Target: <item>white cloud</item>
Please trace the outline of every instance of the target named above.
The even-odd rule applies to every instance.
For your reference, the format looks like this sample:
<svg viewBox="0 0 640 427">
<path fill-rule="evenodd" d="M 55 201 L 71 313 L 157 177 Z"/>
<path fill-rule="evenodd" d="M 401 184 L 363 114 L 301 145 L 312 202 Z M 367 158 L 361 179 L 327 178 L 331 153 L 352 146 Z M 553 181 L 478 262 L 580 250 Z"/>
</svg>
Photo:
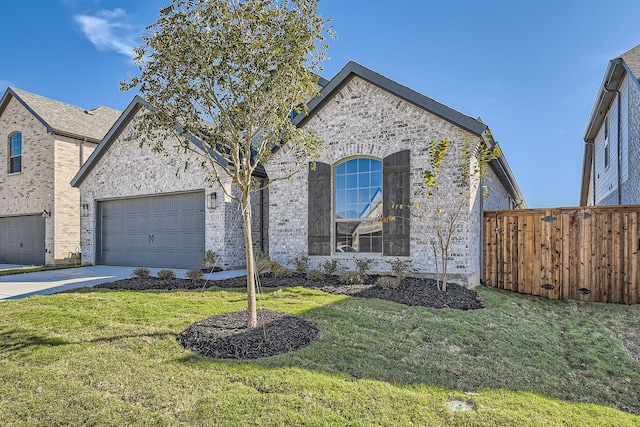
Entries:
<svg viewBox="0 0 640 427">
<path fill-rule="evenodd" d="M 136 46 L 135 39 L 130 27 L 125 23 L 126 15 L 126 11 L 119 8 L 112 10 L 100 10 L 94 16 L 86 15 L 77 15 L 73 18 L 79 24 L 82 31 L 98 50 L 112 50 L 129 57 L 133 57 L 133 48 Z"/>
</svg>

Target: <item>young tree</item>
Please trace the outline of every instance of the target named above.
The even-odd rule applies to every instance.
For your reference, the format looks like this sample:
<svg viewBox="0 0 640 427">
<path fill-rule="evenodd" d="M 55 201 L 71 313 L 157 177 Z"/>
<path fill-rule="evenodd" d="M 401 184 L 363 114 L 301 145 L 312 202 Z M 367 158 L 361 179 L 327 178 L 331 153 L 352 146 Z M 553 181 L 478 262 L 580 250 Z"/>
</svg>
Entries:
<svg viewBox="0 0 640 427">
<path fill-rule="evenodd" d="M 424 173 L 424 189 L 421 202 L 415 202 L 411 213 L 425 222 L 436 263 L 437 286 L 443 291 L 447 290 L 448 263 L 454 235 L 466 208 L 467 212 L 472 201 L 480 189 L 481 179 L 486 176 L 489 162 L 501 156 L 500 147 L 490 148 L 488 141 L 489 135 L 485 135 L 485 143 L 475 143 L 465 134 L 464 142 L 456 148 L 446 137 L 440 141 L 432 140 L 429 144 L 429 168 Z M 487 197 L 487 193 L 483 192 L 480 197 Z"/>
<path fill-rule="evenodd" d="M 328 21 L 318 17 L 318 0 L 173 0 L 171 5 L 161 10 L 158 21 L 147 28 L 142 38 L 144 43 L 135 50 L 135 60 L 141 72 L 141 76 L 132 76 L 120 85 L 123 90 L 137 88 L 149 104 L 149 110 L 137 117 L 132 138 L 166 155 L 172 155 L 165 146 L 165 136 L 173 135 L 180 141 L 177 150 L 182 168 L 187 169 L 190 163 L 183 154 L 194 153 L 204 167 L 208 168 L 212 180 L 219 183 L 227 196 L 239 203 L 243 219 L 247 265 L 248 327 L 257 327 L 255 267 L 251 229 L 251 192 L 260 189 L 261 184 L 253 177 L 256 171 L 268 162 L 275 150 L 285 146 L 294 159 L 295 168 L 269 180 L 288 178 L 318 156 L 322 141 L 309 132 L 296 128 L 290 121 L 291 114 L 305 114 L 307 101 L 318 94 L 317 84 L 320 65 L 326 52 L 325 35 L 332 33 L 325 26 Z M 224 181 L 233 183 L 234 191 L 225 185 Z M 198 141 L 199 147 L 193 143 L 194 136 Z"/>
</svg>

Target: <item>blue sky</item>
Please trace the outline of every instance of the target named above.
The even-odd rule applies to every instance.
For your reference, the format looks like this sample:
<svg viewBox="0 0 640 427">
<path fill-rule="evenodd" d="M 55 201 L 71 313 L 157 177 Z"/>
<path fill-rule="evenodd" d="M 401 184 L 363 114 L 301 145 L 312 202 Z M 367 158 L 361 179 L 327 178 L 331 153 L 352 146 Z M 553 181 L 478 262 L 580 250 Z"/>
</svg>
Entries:
<svg viewBox="0 0 640 427">
<path fill-rule="evenodd" d="M 482 118 L 500 143 L 530 207 L 576 206 L 578 202 L 583 146 L 582 137 L 608 62 L 640 43 L 640 30 L 636 21 L 640 13 L 640 2 L 636 0 L 612 0 L 605 2 L 590 0 L 483 0 L 320 0 L 320 14 L 331 19 L 339 38 L 330 41 L 330 60 L 324 63 L 323 77 L 330 79 L 351 59 L 369 68 L 467 115 Z M 170 0 L 32 0 L 3 2 L 0 37 L 3 41 L 0 58 L 0 92 L 11 86 L 84 108 L 102 105 L 123 110 L 135 94 L 118 90 L 119 81 L 138 70 L 131 62 L 130 49 L 140 43 L 139 35 L 146 26 L 156 21 L 158 10 Z"/>
</svg>

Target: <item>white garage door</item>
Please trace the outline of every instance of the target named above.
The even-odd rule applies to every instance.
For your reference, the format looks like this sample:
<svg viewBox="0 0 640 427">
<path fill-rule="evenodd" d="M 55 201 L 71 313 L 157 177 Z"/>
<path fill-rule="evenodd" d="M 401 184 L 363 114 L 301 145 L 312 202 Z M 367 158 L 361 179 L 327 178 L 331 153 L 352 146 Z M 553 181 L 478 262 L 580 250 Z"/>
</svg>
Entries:
<svg viewBox="0 0 640 427">
<path fill-rule="evenodd" d="M 98 203 L 98 235 L 96 259 L 98 263 L 108 265 L 178 268 L 200 268 L 205 238 L 205 205 L 204 192 L 106 201 Z"/>
<path fill-rule="evenodd" d="M 36 265 L 44 265 L 45 261 L 45 219 L 40 215 L 8 217 L 0 218 L 0 263 L 7 264 Z"/>
</svg>

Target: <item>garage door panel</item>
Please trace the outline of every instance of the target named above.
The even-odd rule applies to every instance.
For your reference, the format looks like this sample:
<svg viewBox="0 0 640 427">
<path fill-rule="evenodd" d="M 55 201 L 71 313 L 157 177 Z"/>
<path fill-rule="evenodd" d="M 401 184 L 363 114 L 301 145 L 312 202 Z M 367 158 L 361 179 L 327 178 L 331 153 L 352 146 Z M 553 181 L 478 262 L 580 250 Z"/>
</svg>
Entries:
<svg viewBox="0 0 640 427">
<path fill-rule="evenodd" d="M 8 217 L 0 218 L 0 263 L 31 265 L 43 265 L 45 262 L 45 219 L 40 215 Z"/>
<path fill-rule="evenodd" d="M 204 250 L 204 192 L 185 194 L 109 201 L 101 202 L 101 244 L 97 256 L 98 261 L 103 264 L 175 268 L 200 268 L 201 255 Z"/>
</svg>

